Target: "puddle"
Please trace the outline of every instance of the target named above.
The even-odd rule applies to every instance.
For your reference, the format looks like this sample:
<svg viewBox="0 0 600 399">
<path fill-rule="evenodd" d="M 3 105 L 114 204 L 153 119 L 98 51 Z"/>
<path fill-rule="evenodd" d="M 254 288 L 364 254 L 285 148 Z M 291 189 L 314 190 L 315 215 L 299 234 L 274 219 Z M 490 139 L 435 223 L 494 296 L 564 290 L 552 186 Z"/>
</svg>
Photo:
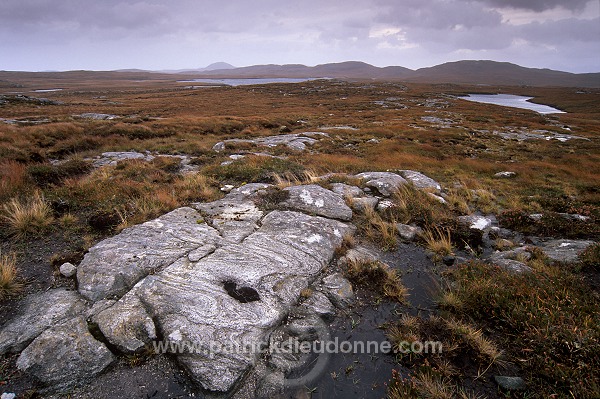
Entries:
<svg viewBox="0 0 600 399">
<path fill-rule="evenodd" d="M 467 96 L 457 98 L 480 103 L 492 104 L 535 111 L 541 114 L 564 113 L 565 112 L 549 106 L 530 102 L 528 101 L 534 97 L 528 97 L 515 95 L 503 94 L 488 95 L 480 94 L 470 94 Z"/>
<path fill-rule="evenodd" d="M 422 248 L 409 244 L 401 243 L 396 251 L 381 254 L 381 260 L 401 272 L 404 285 L 409 289 L 409 297 L 410 307 L 390 302 L 383 302 L 378 305 L 374 304 L 372 298 L 362 298 L 365 293 L 358 292 L 362 306 L 358 306 L 345 314 L 337 317 L 330 327 L 332 341 L 349 342 L 360 348 L 360 343 L 377 342 L 382 349 L 381 343 L 388 342 L 381 325 L 396 321 L 404 313 L 427 316 L 433 307 L 437 283 L 435 267 Z M 393 353 L 382 353 L 371 350 L 367 353 L 336 353 L 329 356 L 328 362 L 319 377 L 305 387 L 312 392 L 310 398 L 345 398 L 354 397 L 380 399 L 387 396 L 387 383 L 391 378 L 394 369 L 406 376 L 409 370 L 397 363 Z M 293 392 L 288 392 L 285 397 L 294 397 Z M 367 346 L 372 349 L 376 346 Z"/>
</svg>

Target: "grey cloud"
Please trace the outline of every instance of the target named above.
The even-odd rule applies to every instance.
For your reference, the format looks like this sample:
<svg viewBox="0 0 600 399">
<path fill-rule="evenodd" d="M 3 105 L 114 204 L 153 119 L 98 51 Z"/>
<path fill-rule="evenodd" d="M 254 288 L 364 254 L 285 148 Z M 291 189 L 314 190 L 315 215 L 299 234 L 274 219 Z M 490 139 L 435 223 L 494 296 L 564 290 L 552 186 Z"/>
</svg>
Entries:
<svg viewBox="0 0 600 399">
<path fill-rule="evenodd" d="M 540 12 L 545 10 L 552 9 L 558 6 L 571 10 L 582 10 L 590 0 L 482 0 L 486 3 L 495 7 L 509 7 Z"/>
<path fill-rule="evenodd" d="M 554 21 L 549 21 L 542 23 L 536 22 L 524 25 L 518 27 L 518 34 L 525 39 L 533 42 L 553 45 L 574 42 L 588 42 L 597 44 L 597 50 L 600 50 L 600 45 L 598 45 L 598 38 L 600 38 L 600 18 L 596 18 L 591 20 L 582 20 L 571 18 Z"/>
<path fill-rule="evenodd" d="M 502 22 L 502 17 L 500 13 L 477 2 L 473 1 L 450 1 L 438 0 L 416 1 L 412 0 L 400 2 L 389 0 L 378 0 L 377 3 L 384 8 L 379 13 L 378 21 L 392 23 L 403 26 L 436 29 L 443 30 L 448 29 L 452 29 L 458 26 L 469 28 L 477 26 L 493 26 L 498 25 Z"/>
</svg>

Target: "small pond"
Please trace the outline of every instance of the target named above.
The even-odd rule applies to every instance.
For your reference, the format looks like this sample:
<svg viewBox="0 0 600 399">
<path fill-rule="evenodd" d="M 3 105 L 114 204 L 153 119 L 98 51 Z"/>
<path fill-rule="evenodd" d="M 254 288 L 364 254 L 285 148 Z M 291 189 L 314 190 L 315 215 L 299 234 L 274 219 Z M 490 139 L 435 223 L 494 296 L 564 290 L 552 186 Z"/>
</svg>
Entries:
<svg viewBox="0 0 600 399">
<path fill-rule="evenodd" d="M 534 97 L 528 97 L 516 95 L 504 94 L 496 94 L 492 95 L 482 94 L 469 94 L 468 96 L 458 97 L 458 98 L 470 101 L 518 108 L 531 110 L 542 114 L 561 113 L 565 113 L 565 112 L 549 106 L 530 102 L 528 101 Z"/>
</svg>

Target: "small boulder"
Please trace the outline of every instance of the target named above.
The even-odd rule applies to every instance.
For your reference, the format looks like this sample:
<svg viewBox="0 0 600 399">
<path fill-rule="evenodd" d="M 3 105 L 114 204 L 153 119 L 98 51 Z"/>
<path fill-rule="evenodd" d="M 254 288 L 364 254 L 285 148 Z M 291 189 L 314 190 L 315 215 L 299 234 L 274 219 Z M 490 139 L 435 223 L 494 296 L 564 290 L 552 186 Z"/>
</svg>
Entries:
<svg viewBox="0 0 600 399">
<path fill-rule="evenodd" d="M 515 274 L 530 273 L 533 271 L 530 267 L 523 263 L 515 260 L 507 259 L 495 259 L 494 264 L 507 271 Z"/>
<path fill-rule="evenodd" d="M 419 172 L 414 171 L 410 170 L 401 170 L 400 173 L 403 178 L 411 182 L 417 188 L 421 189 L 432 190 L 435 192 L 441 192 L 441 186 L 438 182 Z"/>
<path fill-rule="evenodd" d="M 360 212 L 364 212 L 368 210 L 375 210 L 376 207 L 379 201 L 377 198 L 371 197 L 363 197 L 361 198 L 353 198 L 351 202 L 351 206 L 354 211 Z"/>
<path fill-rule="evenodd" d="M 413 241 L 417 235 L 421 233 L 423 231 L 420 227 L 397 223 L 396 228 L 400 236 L 403 240 L 409 241 Z"/>
<path fill-rule="evenodd" d="M 342 196 L 324 188 L 318 185 L 310 184 L 312 185 L 304 185 L 288 187 L 283 190 L 289 192 L 289 197 L 280 204 L 292 210 L 297 210 L 329 218 L 343 220 L 347 221 L 352 219 L 352 210 L 346 204 Z"/>
<path fill-rule="evenodd" d="M 469 228 L 484 231 L 492 227 L 492 220 L 486 217 L 477 215 L 470 215 L 466 216 L 458 216 L 458 222 L 469 227 Z"/>
<path fill-rule="evenodd" d="M 519 390 L 523 390 L 526 388 L 526 384 L 524 380 L 520 377 L 516 377 L 502 376 L 494 375 L 494 379 L 500 388 L 510 391 Z"/>
<path fill-rule="evenodd" d="M 225 149 L 225 143 L 223 142 L 218 142 L 212 147 L 213 151 L 218 152 L 224 151 Z"/>
<path fill-rule="evenodd" d="M 339 273 L 335 273 L 324 278 L 323 279 L 323 291 L 335 306 L 342 309 L 347 307 L 354 299 L 354 292 L 351 283 Z"/>
<path fill-rule="evenodd" d="M 83 317 L 78 317 L 47 330 L 34 340 L 21 354 L 16 362 L 17 368 L 28 373 L 48 387 L 54 390 L 66 390 L 84 383 L 95 377 L 113 363 L 116 359 L 103 343 L 96 341 L 88 330 L 87 325 Z"/>
<path fill-rule="evenodd" d="M 76 275 L 77 271 L 77 267 L 71 263 L 67 262 L 61 265 L 59 270 L 61 274 L 65 277 L 70 278 Z"/>
<path fill-rule="evenodd" d="M 578 240 L 558 239 L 556 240 L 552 240 L 545 243 L 541 246 L 542 251 L 551 259 L 558 262 L 570 263 L 578 261 L 578 256 L 586 249 L 595 243 L 593 241 L 585 240 Z"/>
<path fill-rule="evenodd" d="M 495 174 L 494 173 L 494 177 L 499 178 L 512 178 L 516 176 L 516 174 L 515 172 L 507 171 L 502 171 Z"/>
<path fill-rule="evenodd" d="M 390 196 L 402 186 L 408 183 L 403 177 L 395 173 L 387 172 L 364 172 L 356 175 L 355 177 L 366 181 L 366 185 L 377 190 L 382 195 L 386 197 Z"/>
</svg>

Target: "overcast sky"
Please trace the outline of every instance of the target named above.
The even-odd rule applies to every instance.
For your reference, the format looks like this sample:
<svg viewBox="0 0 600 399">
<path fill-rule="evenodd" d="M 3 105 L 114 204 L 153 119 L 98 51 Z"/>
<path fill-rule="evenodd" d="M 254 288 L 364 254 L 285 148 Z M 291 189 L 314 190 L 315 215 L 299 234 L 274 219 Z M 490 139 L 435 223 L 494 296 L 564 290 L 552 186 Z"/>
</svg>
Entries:
<svg viewBox="0 0 600 399">
<path fill-rule="evenodd" d="M 529 67 L 544 67 L 575 72 L 600 72 L 600 0 L 257 0 L 0 0 L 0 70 L 61 70 L 84 69 L 104 70 L 135 68 L 159 70 L 203 67 L 220 60 L 238 66 L 273 63 L 278 64 L 299 63 L 307 65 L 354 60 L 364 61 L 377 66 L 399 65 L 414 69 L 462 59 L 487 59 L 512 62 Z"/>
</svg>

